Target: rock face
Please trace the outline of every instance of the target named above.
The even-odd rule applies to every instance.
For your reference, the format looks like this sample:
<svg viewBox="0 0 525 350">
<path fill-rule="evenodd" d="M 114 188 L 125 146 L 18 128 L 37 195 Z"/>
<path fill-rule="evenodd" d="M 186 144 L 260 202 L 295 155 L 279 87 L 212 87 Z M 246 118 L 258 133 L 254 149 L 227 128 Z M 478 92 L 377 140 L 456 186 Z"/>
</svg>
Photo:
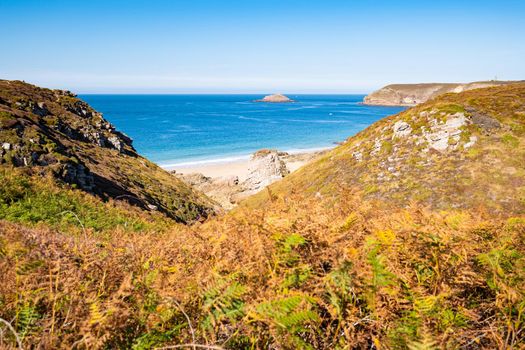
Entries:
<svg viewBox="0 0 525 350">
<path fill-rule="evenodd" d="M 512 82 L 500 81 L 489 81 L 485 82 L 476 82 L 464 84 L 448 83 L 409 84 L 395 84 L 386 86 L 366 96 L 364 100 L 364 104 L 369 105 L 398 106 L 414 106 L 418 104 L 423 103 L 439 95 L 447 93 L 458 93 L 469 90 L 508 84 Z"/>
<path fill-rule="evenodd" d="M 264 97 L 264 98 L 254 101 L 257 102 L 276 103 L 282 103 L 295 102 L 286 96 L 281 94 L 272 94 L 274 95 L 269 95 Z"/>
<path fill-rule="evenodd" d="M 274 150 L 262 150 L 255 153 L 252 158 L 252 164 L 249 170 L 249 174 L 247 178 L 241 185 L 249 192 L 253 192 L 254 193 L 289 174 L 289 172 L 284 161 L 283 161 L 282 157 L 287 155 L 287 153 L 281 152 Z"/>
<path fill-rule="evenodd" d="M 430 131 L 424 130 L 423 134 L 428 144 L 429 148 L 442 152 L 447 150 L 448 148 L 455 149 L 460 146 L 460 139 L 463 129 L 461 128 L 472 122 L 466 118 L 465 113 L 459 112 L 448 116 L 445 122 L 443 123 L 438 122 L 437 119 L 431 120 L 431 124 L 429 126 Z M 471 147 L 476 140 L 471 137 L 462 144 L 465 149 L 465 144 L 470 143 L 466 148 Z M 430 116 L 432 116 L 431 112 Z"/>
<path fill-rule="evenodd" d="M 214 204 L 202 194 L 195 192 L 184 183 L 140 156 L 133 147 L 131 138 L 120 132 L 99 113 L 69 91 L 44 89 L 23 82 L 0 80 L 0 167 L 18 167 L 44 174 L 50 174 L 58 180 L 74 185 L 78 188 L 106 199 L 111 198 L 128 201 L 145 209 L 155 208 L 179 221 L 188 222 L 204 217 L 213 211 Z"/>
</svg>

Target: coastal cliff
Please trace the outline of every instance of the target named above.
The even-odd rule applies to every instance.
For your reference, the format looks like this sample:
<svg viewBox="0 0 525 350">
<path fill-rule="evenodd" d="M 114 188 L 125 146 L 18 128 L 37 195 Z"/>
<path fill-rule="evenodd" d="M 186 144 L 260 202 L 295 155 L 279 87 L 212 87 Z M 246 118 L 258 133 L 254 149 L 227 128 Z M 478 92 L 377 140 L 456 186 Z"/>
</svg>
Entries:
<svg viewBox="0 0 525 350">
<path fill-rule="evenodd" d="M 459 83 L 435 83 L 413 84 L 394 84 L 386 86 L 368 95 L 364 99 L 364 104 L 369 105 L 398 106 L 414 106 L 446 93 L 457 93 L 474 89 L 490 87 L 508 84 L 512 82 L 500 81 L 483 81 L 485 82 Z"/>
</svg>

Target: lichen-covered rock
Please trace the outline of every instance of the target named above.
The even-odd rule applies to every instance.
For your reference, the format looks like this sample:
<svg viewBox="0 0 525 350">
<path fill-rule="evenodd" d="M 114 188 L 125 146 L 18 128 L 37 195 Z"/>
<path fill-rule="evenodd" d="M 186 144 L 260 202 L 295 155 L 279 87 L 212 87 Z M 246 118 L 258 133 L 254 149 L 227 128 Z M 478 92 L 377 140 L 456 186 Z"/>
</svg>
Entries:
<svg viewBox="0 0 525 350">
<path fill-rule="evenodd" d="M 122 140 L 115 135 L 113 135 L 108 138 L 107 139 L 107 140 L 111 146 L 120 152 L 123 150 L 123 144 Z"/>
<path fill-rule="evenodd" d="M 70 163 L 66 163 L 60 171 L 60 175 L 62 179 L 69 183 L 76 184 L 81 188 L 88 191 L 92 191 L 94 189 L 95 185 L 94 177 L 90 172 L 84 165 L 80 164 Z"/>
<path fill-rule="evenodd" d="M 444 151 L 448 149 L 451 143 L 456 144 L 460 139 L 460 135 L 462 132 L 461 127 L 467 125 L 467 120 L 464 113 L 457 113 L 447 117 L 446 123 L 440 123 L 434 119 L 430 125 L 430 131 L 424 132 L 424 136 L 430 148 L 432 148 L 438 151 Z"/>
<path fill-rule="evenodd" d="M 394 133 L 393 137 L 396 138 L 404 137 L 409 135 L 412 131 L 410 124 L 404 121 L 399 121 L 394 124 L 393 129 Z"/>
<path fill-rule="evenodd" d="M 499 129 L 501 126 L 500 122 L 494 118 L 488 115 L 479 112 L 474 108 L 471 107 L 466 109 L 470 116 L 470 119 L 473 124 L 480 127 L 485 133 L 490 133 L 491 131 Z"/>
<path fill-rule="evenodd" d="M 374 142 L 374 145 L 372 150 L 370 154 L 373 156 L 378 154 L 381 150 L 382 144 L 382 140 L 380 138 L 376 138 Z"/>
<path fill-rule="evenodd" d="M 352 155 L 355 160 L 359 162 L 361 162 L 363 159 L 363 153 L 360 151 L 354 151 L 353 153 L 352 151 Z"/>
<path fill-rule="evenodd" d="M 33 104 L 32 109 L 32 113 L 36 114 L 42 117 L 43 117 L 49 114 L 49 112 L 45 106 L 45 103 L 43 102 L 39 102 L 35 104 Z"/>
</svg>

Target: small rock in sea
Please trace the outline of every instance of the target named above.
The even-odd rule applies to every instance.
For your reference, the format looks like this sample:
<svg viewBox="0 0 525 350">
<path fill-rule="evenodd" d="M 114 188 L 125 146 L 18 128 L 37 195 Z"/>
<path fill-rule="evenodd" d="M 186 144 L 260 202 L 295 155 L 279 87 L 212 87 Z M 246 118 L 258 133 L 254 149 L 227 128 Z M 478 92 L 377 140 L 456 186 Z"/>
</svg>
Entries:
<svg viewBox="0 0 525 350">
<path fill-rule="evenodd" d="M 269 95 L 264 97 L 261 99 L 254 101 L 257 102 L 276 103 L 280 103 L 295 102 L 286 96 L 281 94 L 272 94 L 274 95 Z"/>
</svg>

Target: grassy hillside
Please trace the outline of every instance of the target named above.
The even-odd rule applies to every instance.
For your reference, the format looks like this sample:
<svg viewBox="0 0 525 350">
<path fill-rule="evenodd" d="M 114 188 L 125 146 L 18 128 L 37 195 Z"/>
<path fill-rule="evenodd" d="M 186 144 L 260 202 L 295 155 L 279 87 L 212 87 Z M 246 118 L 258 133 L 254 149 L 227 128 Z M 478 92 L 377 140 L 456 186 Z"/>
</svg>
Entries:
<svg viewBox="0 0 525 350">
<path fill-rule="evenodd" d="M 159 212 L 153 211 L 144 211 L 123 201 L 110 200 L 105 202 L 98 198 L 72 188 L 65 184 L 57 183 L 51 175 L 43 177 L 39 175 L 27 176 L 22 169 L 11 169 L 0 169 L 0 219 L 35 227 L 43 226 L 73 233 L 111 234 L 112 230 L 119 229 L 132 232 L 141 232 L 145 230 L 165 231 L 167 226 L 171 226 L 176 223 Z"/>
<path fill-rule="evenodd" d="M 203 195 L 194 191 L 184 183 L 137 154 L 130 138 L 118 131 L 99 113 L 67 91 L 43 89 L 23 82 L 0 80 L 0 153 L 0 166 L 4 168 L 24 168 L 29 174 L 44 173 L 51 174 L 57 179 L 105 199 L 110 198 L 123 200 L 146 209 L 159 210 L 177 221 L 191 222 L 207 216 L 213 211 L 213 203 Z"/>
<path fill-rule="evenodd" d="M 12 331 L 3 326 L 2 344 L 16 348 L 17 337 L 23 347 L 97 349 L 211 348 L 216 349 L 522 349 L 525 342 L 525 216 L 523 212 L 523 136 L 525 85 L 520 85 L 448 95 L 379 122 L 317 161 L 269 188 L 229 214 L 190 227 L 155 223 L 132 229 L 115 219 L 100 229 L 82 222 L 97 221 L 99 209 L 91 202 L 79 204 L 90 215 L 51 225 L 34 224 L 29 218 L 15 216 L 30 210 L 13 210 L 0 225 L 0 317 L 12 326 Z M 103 209 L 118 216 L 120 208 Z M 7 184 L 3 192 L 18 187 Z M 411 181 L 424 187 L 408 187 Z"/>
<path fill-rule="evenodd" d="M 364 199 L 377 201 L 377 207 L 406 207 L 414 202 L 437 209 L 474 208 L 482 207 L 489 212 L 507 214 L 525 214 L 525 83 L 508 86 L 474 90 L 456 94 L 446 94 L 436 99 L 380 121 L 346 141 L 343 145 L 324 155 L 321 159 L 306 166 L 248 201 L 246 205 L 259 206 L 270 198 L 269 194 L 282 197 L 295 193 L 336 200 L 340 197 L 341 189 L 350 188 L 362 191 Z"/>
</svg>

